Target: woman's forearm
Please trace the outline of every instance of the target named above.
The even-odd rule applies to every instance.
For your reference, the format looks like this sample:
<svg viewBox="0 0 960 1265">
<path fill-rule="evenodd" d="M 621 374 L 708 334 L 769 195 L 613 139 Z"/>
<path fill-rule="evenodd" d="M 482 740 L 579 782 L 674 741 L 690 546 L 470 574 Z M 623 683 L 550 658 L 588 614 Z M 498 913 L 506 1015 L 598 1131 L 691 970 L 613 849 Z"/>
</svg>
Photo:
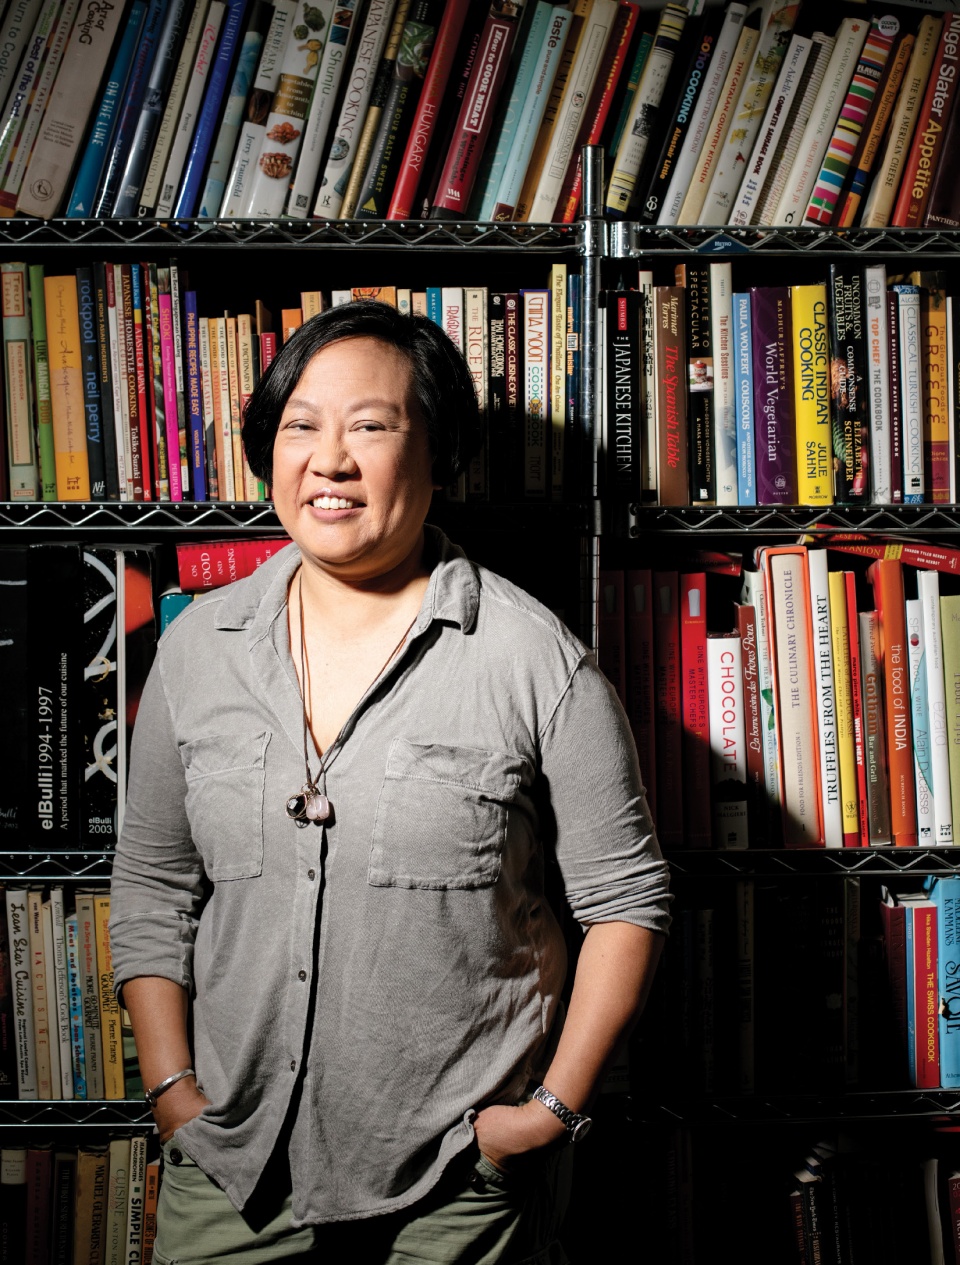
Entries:
<svg viewBox="0 0 960 1265">
<path fill-rule="evenodd" d="M 167 1078 L 191 1066 L 192 1060 L 188 1037 L 188 997 L 184 987 L 166 978 L 145 976 L 127 980 L 123 986 L 123 1004 L 130 1016 L 136 1042 L 140 1070 L 145 1088 L 152 1089 Z M 200 1113 L 207 1100 L 197 1087 L 195 1077 L 191 1076 L 175 1083 L 158 1100 L 154 1115 L 161 1137 L 164 1141 L 180 1126 Z"/>
</svg>

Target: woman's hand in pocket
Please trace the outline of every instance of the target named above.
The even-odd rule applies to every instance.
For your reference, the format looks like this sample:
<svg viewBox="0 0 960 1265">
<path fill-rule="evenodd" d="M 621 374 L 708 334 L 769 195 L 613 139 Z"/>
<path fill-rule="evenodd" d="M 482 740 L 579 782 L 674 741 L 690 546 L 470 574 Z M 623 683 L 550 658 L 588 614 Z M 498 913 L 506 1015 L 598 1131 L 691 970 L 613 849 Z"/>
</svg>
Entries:
<svg viewBox="0 0 960 1265">
<path fill-rule="evenodd" d="M 539 1103 L 532 1100 L 518 1106 L 495 1105 L 482 1109 L 475 1118 L 474 1127 L 478 1145 L 483 1156 L 497 1168 L 508 1172 L 520 1157 L 558 1143 L 566 1137 L 566 1130 L 561 1121 Z"/>
<path fill-rule="evenodd" d="M 202 1111 L 209 1101 L 198 1087 L 193 1077 L 188 1077 L 170 1087 L 157 1101 L 157 1106 L 153 1113 L 159 1132 L 161 1144 L 167 1142 L 175 1131 L 200 1115 Z"/>
</svg>

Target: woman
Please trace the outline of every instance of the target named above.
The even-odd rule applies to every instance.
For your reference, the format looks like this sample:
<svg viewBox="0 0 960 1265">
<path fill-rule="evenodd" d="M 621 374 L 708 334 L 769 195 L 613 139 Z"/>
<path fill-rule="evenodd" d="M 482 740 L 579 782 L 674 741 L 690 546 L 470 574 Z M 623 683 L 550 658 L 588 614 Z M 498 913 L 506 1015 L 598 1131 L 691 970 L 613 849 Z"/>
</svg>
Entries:
<svg viewBox="0 0 960 1265">
<path fill-rule="evenodd" d="M 514 586 L 471 563 L 425 520 L 434 489 L 449 484 L 468 456 L 478 430 L 477 402 L 464 361 L 434 323 L 368 301 L 324 312 L 295 333 L 264 376 L 246 412 L 244 439 L 252 470 L 271 484 L 279 518 L 294 542 L 251 577 L 193 604 L 165 635 L 138 714 L 124 826 L 114 869 L 111 927 L 116 981 L 134 1025 L 143 1076 L 166 1154 L 155 1259 L 165 1262 L 311 1260 L 334 1248 L 362 1251 L 364 1261 L 562 1262 L 556 1241 L 562 1140 L 584 1131 L 583 1113 L 617 1044 L 641 1009 L 667 923 L 667 885 L 624 719 L 592 658 L 554 617 Z M 558 1006 L 566 970 L 563 935 L 544 895 L 545 864 L 558 863 L 571 909 L 587 930 L 562 1033 Z"/>
</svg>

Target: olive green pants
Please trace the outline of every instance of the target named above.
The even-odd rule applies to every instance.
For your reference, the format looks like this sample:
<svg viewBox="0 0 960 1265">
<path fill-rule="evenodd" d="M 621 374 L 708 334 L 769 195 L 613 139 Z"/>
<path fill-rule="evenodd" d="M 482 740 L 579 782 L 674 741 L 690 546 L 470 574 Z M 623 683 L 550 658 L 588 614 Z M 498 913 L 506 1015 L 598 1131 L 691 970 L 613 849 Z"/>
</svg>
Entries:
<svg viewBox="0 0 960 1265">
<path fill-rule="evenodd" d="M 570 1148 L 536 1157 L 515 1173 L 503 1174 L 474 1150 L 453 1164 L 433 1192 L 409 1210 L 361 1221 L 294 1229 L 291 1224 L 291 1196 L 280 1193 L 253 1219 L 236 1211 L 223 1192 L 181 1151 L 178 1164 L 170 1162 L 170 1144 L 164 1147 L 164 1168 L 159 1203 L 154 1265 L 208 1265 L 224 1261 L 244 1265 L 281 1261 L 305 1265 L 414 1265 L 569 1265 L 556 1235 L 568 1201 L 572 1153 Z"/>
</svg>

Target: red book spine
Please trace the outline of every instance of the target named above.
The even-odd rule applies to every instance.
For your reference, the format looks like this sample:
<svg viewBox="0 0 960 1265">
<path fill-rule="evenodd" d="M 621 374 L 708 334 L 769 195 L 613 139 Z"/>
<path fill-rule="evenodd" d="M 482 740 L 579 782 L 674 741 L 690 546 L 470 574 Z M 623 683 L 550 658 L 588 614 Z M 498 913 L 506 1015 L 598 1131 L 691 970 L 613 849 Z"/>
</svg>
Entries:
<svg viewBox="0 0 960 1265">
<path fill-rule="evenodd" d="M 765 797 L 764 766 L 757 643 L 756 614 L 753 605 L 739 605 L 735 606 L 737 630 L 741 644 L 743 684 L 750 842 L 755 844 L 763 833 L 765 815 L 762 811 Z"/>
<path fill-rule="evenodd" d="M 627 712 L 638 751 L 638 758 L 651 812 L 655 819 L 657 802 L 656 798 L 655 701 L 655 685 L 652 576 L 649 570 L 634 569 L 627 572 L 626 595 L 627 664 Z"/>
<path fill-rule="evenodd" d="M 176 548 L 180 588 L 185 592 L 197 592 L 219 587 L 252 574 L 256 569 L 290 542 L 285 536 L 258 540 L 222 541 L 177 544 Z"/>
<path fill-rule="evenodd" d="M 260 368 L 261 376 L 275 357 L 277 352 L 277 335 L 273 332 L 264 332 L 260 334 L 260 341 L 261 363 Z"/>
<path fill-rule="evenodd" d="M 851 677 L 852 712 L 857 779 L 858 815 L 858 835 L 848 841 L 846 834 L 844 840 L 845 846 L 868 847 L 869 842 L 868 807 L 862 683 L 862 668 L 855 577 L 853 572 L 844 572 L 849 638 L 849 665 Z"/>
<path fill-rule="evenodd" d="M 591 100 L 587 107 L 568 170 L 564 180 L 555 215 L 557 222 L 570 223 L 574 221 L 579 206 L 582 184 L 581 149 L 586 144 L 594 145 L 599 143 L 606 123 L 639 17 L 640 7 L 631 0 L 621 0 L 599 71 Z"/>
<path fill-rule="evenodd" d="M 892 227 L 922 227 L 938 161 L 954 162 L 955 156 L 943 152 L 945 129 L 955 105 L 957 66 L 960 53 L 960 15 L 954 14 L 946 18 L 933 64 L 890 223 Z"/>
<path fill-rule="evenodd" d="M 154 500 L 154 482 L 150 476 L 151 470 L 155 479 L 157 470 L 156 453 L 156 437 L 152 411 L 149 407 L 146 366 L 144 331 L 144 308 L 141 288 L 141 306 L 134 310 L 133 334 L 134 338 L 134 355 L 144 487 L 144 500 Z M 135 263 L 131 268 L 139 268 Z"/>
<path fill-rule="evenodd" d="M 165 444 L 165 436 L 161 437 L 157 429 L 156 390 L 153 372 L 154 356 L 154 341 L 159 332 L 154 329 L 149 287 L 149 265 L 144 263 L 140 265 L 142 279 L 143 343 L 147 392 L 147 414 L 150 420 L 150 448 L 154 495 L 157 500 L 161 499 L 160 485 L 161 481 L 160 450 L 161 441 Z"/>
<path fill-rule="evenodd" d="M 884 695 L 887 730 L 888 764 L 891 804 L 891 826 L 895 844 L 902 846 L 915 846 L 917 842 L 916 810 L 908 660 L 902 565 L 898 559 L 882 558 L 870 564 L 867 575 L 873 586 L 879 629 L 880 664 L 884 682 Z"/>
<path fill-rule="evenodd" d="M 489 133 L 497 103 L 506 75 L 517 26 L 517 18 L 503 18 L 492 12 L 486 21 L 464 101 L 459 114 L 454 139 L 441 172 L 432 214 L 440 218 L 455 218 L 466 214 L 482 153 Z"/>
<path fill-rule="evenodd" d="M 653 600 L 655 645 L 655 722 L 657 785 L 656 796 L 658 808 L 656 822 L 659 841 L 665 847 L 681 847 L 684 841 L 683 813 L 681 696 L 680 691 L 680 650 L 678 576 L 672 572 L 655 572 L 653 576 Z"/>
<path fill-rule="evenodd" d="M 470 0 L 448 0 L 437 34 L 421 92 L 418 108 L 403 156 L 386 217 L 391 220 L 402 220 L 411 216 L 415 199 L 424 173 L 424 166 L 437 124 L 444 94 L 453 69 L 459 40 L 470 8 Z"/>
<path fill-rule="evenodd" d="M 703 788 L 703 793 L 688 795 L 684 837 L 689 847 L 707 848 L 711 842 L 710 801 L 706 789 L 710 784 L 709 747 L 709 718 L 707 696 L 706 627 L 706 576 L 702 572 L 680 576 L 681 649 L 684 785 L 688 788 Z"/>
<path fill-rule="evenodd" d="M 938 961 L 938 932 L 935 906 L 931 903 L 907 908 L 907 916 L 913 916 L 913 962 L 907 965 L 913 970 L 916 1044 L 916 1087 L 924 1089 L 940 1087 L 938 990 L 937 983 Z"/>
</svg>

